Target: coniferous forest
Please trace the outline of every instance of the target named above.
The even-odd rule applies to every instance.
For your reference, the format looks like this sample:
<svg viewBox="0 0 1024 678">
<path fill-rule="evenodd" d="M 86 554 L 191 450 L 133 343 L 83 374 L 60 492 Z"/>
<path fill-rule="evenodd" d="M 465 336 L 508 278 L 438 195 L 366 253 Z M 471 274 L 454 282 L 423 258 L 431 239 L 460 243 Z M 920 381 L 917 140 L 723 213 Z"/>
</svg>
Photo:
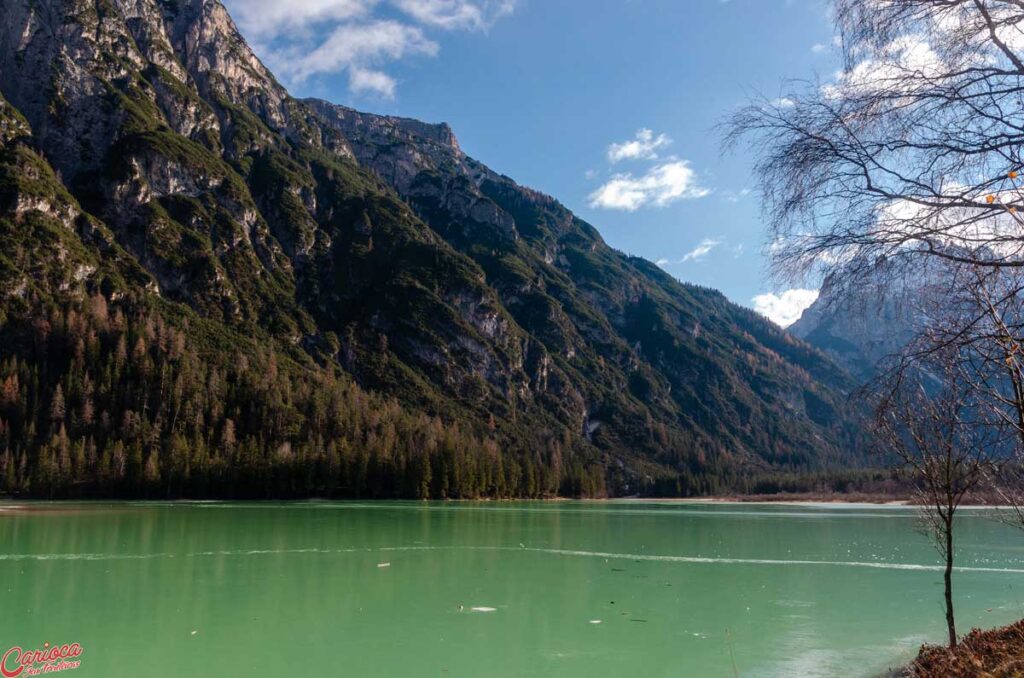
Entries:
<svg viewBox="0 0 1024 678">
<path fill-rule="evenodd" d="M 394 401 L 369 394 L 337 371 L 281 364 L 274 351 L 239 353 L 220 365 L 210 364 L 190 345 L 185 333 L 145 310 L 112 309 L 100 294 L 80 306 L 58 309 L 14 333 L 9 326 L 3 338 L 7 351 L 0 370 L 0 465 L 4 492 L 54 498 L 95 496 L 285 498 L 305 497 L 465 499 L 486 497 L 601 496 L 605 491 L 601 469 L 574 461 L 570 447 L 555 438 L 533 452 L 509 452 L 490 437 L 438 418 L 411 414 Z"/>
</svg>

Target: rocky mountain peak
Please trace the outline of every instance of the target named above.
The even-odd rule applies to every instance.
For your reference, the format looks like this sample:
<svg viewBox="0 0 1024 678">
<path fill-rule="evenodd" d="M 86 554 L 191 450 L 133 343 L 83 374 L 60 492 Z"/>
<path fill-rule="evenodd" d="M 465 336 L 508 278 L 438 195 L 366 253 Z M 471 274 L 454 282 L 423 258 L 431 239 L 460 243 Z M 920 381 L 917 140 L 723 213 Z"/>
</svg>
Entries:
<svg viewBox="0 0 1024 678">
<path fill-rule="evenodd" d="M 923 318 L 923 301 L 928 295 L 928 274 L 922 268 L 914 281 L 910 281 L 885 260 L 880 260 L 872 270 L 852 276 L 841 273 L 826 278 L 816 301 L 789 330 L 794 335 L 820 348 L 862 381 L 872 378 L 880 364 L 895 355 L 911 341 L 919 329 Z"/>
<path fill-rule="evenodd" d="M 334 104 L 323 100 L 311 98 L 303 100 L 311 109 L 335 123 L 341 129 L 357 137 L 379 141 L 386 139 L 395 140 L 399 139 L 422 146 L 427 145 L 436 145 L 458 157 L 464 156 L 452 128 L 446 123 L 432 124 L 413 119 L 393 116 L 385 116 L 360 112 L 345 106 Z"/>
</svg>

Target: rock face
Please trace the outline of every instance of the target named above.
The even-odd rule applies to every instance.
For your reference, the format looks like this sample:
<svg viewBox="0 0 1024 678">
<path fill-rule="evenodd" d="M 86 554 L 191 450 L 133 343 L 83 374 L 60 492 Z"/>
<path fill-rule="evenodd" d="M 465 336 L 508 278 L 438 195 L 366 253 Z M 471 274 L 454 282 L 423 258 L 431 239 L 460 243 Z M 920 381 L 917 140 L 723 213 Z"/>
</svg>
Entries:
<svg viewBox="0 0 1024 678">
<path fill-rule="evenodd" d="M 894 356 L 912 340 L 924 316 L 921 306 L 923 298 L 927 297 L 927 286 L 919 279 L 916 284 L 908 284 L 901 279 L 891 279 L 890 268 L 883 261 L 869 274 L 858 280 L 855 291 L 831 278 L 824 281 L 819 298 L 788 331 L 824 351 L 863 383 L 875 376 L 879 365 Z"/>
<path fill-rule="evenodd" d="M 748 469 L 816 468 L 850 459 L 859 435 L 844 412 L 849 377 L 821 353 L 711 290 L 680 284 L 652 264 L 609 249 L 595 229 L 548 196 L 523 187 L 464 154 L 449 126 L 362 113 L 322 101 L 293 99 L 251 52 L 218 0 L 0 0 L 5 21 L 0 30 L 0 140 L 39 181 L 9 178 L 0 191 L 4 228 L 18 229 L 26 213 L 49 214 L 66 228 L 70 244 L 59 261 L 42 251 L 37 271 L 0 270 L 23 306 L 4 309 L 10 319 L 32 314 L 32 305 L 101 292 L 109 298 L 152 295 L 203 320 L 250 335 L 313 364 L 344 369 L 366 388 L 391 396 L 408 408 L 464 423 L 503 443 L 528 448 L 556 439 L 578 459 L 604 466 L 613 492 L 630 492 L 659 478 L 737 478 Z"/>
</svg>

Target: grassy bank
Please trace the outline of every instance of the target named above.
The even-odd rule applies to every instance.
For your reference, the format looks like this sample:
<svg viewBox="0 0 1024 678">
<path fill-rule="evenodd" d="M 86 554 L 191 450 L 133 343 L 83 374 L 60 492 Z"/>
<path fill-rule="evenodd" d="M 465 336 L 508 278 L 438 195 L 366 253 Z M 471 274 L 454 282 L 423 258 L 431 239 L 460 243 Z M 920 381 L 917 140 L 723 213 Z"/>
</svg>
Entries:
<svg viewBox="0 0 1024 678">
<path fill-rule="evenodd" d="M 1024 620 L 1009 626 L 986 631 L 974 630 L 962 639 L 955 651 L 943 646 L 923 646 L 916 660 L 901 672 L 894 674 L 905 678 L 1007 678 L 1024 676 Z"/>
</svg>

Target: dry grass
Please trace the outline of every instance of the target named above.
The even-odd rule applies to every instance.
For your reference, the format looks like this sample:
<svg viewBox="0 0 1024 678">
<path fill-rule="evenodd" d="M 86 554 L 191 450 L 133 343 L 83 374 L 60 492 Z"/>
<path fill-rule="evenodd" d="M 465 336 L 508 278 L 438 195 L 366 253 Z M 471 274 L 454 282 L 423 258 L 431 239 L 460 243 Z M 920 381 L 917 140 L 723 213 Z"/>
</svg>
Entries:
<svg viewBox="0 0 1024 678">
<path fill-rule="evenodd" d="M 974 630 L 962 639 L 957 648 L 952 651 L 945 647 L 924 646 L 917 659 L 903 674 L 909 678 L 1024 678 L 1024 620 L 1008 627 L 987 631 Z"/>
</svg>

